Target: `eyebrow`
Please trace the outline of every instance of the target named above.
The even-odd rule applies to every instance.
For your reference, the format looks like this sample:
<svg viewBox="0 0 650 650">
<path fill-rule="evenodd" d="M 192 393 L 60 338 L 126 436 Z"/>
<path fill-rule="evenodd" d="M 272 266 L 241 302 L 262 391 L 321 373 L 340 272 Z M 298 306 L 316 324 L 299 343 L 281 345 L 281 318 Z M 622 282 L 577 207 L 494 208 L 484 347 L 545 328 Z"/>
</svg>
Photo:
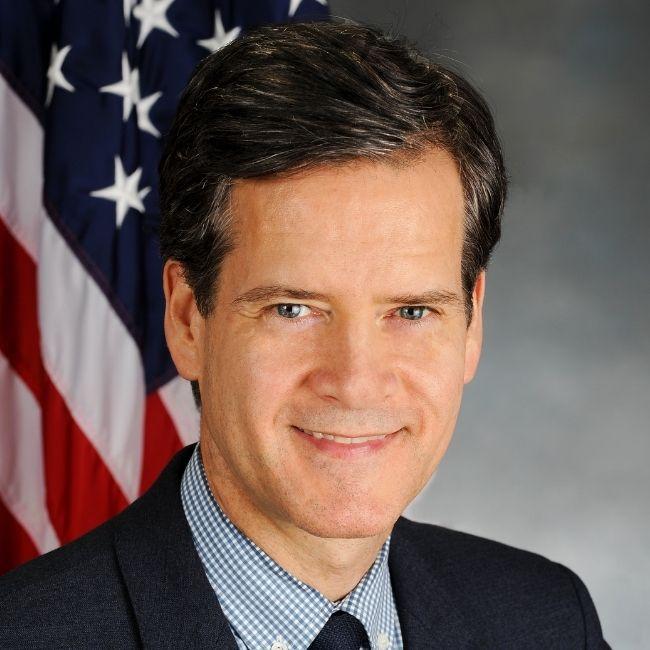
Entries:
<svg viewBox="0 0 650 650">
<path fill-rule="evenodd" d="M 283 285 L 271 285 L 257 286 L 243 293 L 233 300 L 231 304 L 235 306 L 246 304 L 254 304 L 281 298 L 290 298 L 300 300 L 317 300 L 329 302 L 330 298 L 327 294 Z M 380 303 L 396 303 L 414 306 L 429 304 L 460 306 L 462 302 L 461 298 L 456 292 L 439 289 L 434 289 L 417 294 L 411 293 L 399 294 L 382 298 Z"/>
</svg>

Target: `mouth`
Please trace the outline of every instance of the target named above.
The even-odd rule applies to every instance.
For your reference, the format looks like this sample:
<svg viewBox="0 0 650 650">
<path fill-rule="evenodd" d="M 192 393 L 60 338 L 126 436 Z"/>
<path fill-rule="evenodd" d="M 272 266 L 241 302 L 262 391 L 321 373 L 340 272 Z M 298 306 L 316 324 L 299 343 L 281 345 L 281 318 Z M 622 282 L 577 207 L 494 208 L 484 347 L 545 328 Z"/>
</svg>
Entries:
<svg viewBox="0 0 650 650">
<path fill-rule="evenodd" d="M 304 433 L 311 436 L 316 439 L 326 439 L 341 444 L 351 444 L 351 445 L 367 443 L 368 442 L 382 440 L 396 432 L 381 434 L 373 434 L 362 436 L 346 436 L 335 434 L 325 433 L 317 431 L 313 431 L 296 427 L 298 429 Z"/>
<path fill-rule="evenodd" d="M 389 447 L 394 439 L 398 438 L 397 434 L 401 433 L 404 429 L 389 433 L 371 434 L 356 436 L 345 436 L 337 434 L 314 431 L 292 426 L 293 430 L 312 448 L 338 459 L 358 458 L 378 453 Z"/>
</svg>

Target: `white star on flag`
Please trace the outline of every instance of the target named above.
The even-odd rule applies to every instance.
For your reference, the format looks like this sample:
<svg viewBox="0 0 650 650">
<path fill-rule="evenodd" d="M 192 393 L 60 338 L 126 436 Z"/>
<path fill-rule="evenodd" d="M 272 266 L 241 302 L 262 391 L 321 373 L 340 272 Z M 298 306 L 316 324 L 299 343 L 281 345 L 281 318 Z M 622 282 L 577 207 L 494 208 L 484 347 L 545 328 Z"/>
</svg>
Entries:
<svg viewBox="0 0 650 650">
<path fill-rule="evenodd" d="M 153 124 L 150 119 L 149 112 L 154 103 L 162 96 L 162 92 L 159 91 L 144 98 L 137 100 L 136 105 L 138 127 L 142 130 L 147 132 L 156 137 L 160 137 L 160 133 Z"/>
<path fill-rule="evenodd" d="M 130 22 L 130 17 L 131 11 L 133 7 L 137 0 L 123 0 L 123 8 L 125 23 L 128 26 Z"/>
<path fill-rule="evenodd" d="M 48 69 L 47 75 L 48 81 L 48 86 L 46 102 L 48 106 L 52 98 L 55 87 L 60 87 L 72 92 L 76 90 L 64 76 L 62 70 L 62 66 L 65 59 L 71 49 L 71 45 L 67 45 L 59 51 L 56 45 L 53 44 L 51 54 L 51 63 Z"/>
<path fill-rule="evenodd" d="M 293 17 L 295 13 L 301 4 L 303 0 L 290 0 L 290 5 L 288 13 L 289 17 Z M 327 4 L 327 0 L 315 0 L 325 7 Z"/>
<path fill-rule="evenodd" d="M 114 201 L 116 210 L 116 225 L 119 230 L 129 209 L 133 208 L 137 210 L 141 213 L 144 213 L 145 209 L 142 201 L 152 188 L 148 187 L 138 190 L 138 186 L 142 172 L 142 167 L 137 168 L 130 176 L 126 175 L 120 158 L 116 155 L 115 160 L 115 180 L 113 185 L 90 193 L 91 196 Z"/>
<path fill-rule="evenodd" d="M 216 10 L 215 15 L 214 37 L 197 41 L 197 44 L 207 49 L 211 52 L 214 52 L 223 47 L 235 39 L 239 34 L 242 29 L 238 26 L 234 27 L 227 32 L 225 31 L 221 17 L 220 10 Z"/>
<path fill-rule="evenodd" d="M 149 114 L 149 112 L 154 103 L 162 96 L 162 92 L 157 92 L 144 98 L 140 98 L 139 75 L 139 71 L 136 69 L 131 70 L 126 52 L 122 53 L 122 77 L 121 81 L 100 88 L 100 92 L 108 92 L 123 97 L 123 122 L 128 119 L 133 106 L 136 106 L 138 128 L 159 138 L 160 133 L 152 123 Z"/>
<path fill-rule="evenodd" d="M 154 29 L 158 29 L 178 38 L 178 33 L 169 22 L 166 16 L 166 12 L 174 0 L 142 0 L 141 4 L 137 5 L 133 10 L 133 15 L 141 22 L 137 47 L 141 47 L 150 32 Z"/>
<path fill-rule="evenodd" d="M 123 121 L 127 120 L 133 106 L 139 100 L 138 75 L 138 70 L 131 71 L 126 52 L 122 53 L 122 79 L 118 82 L 101 87 L 99 91 L 115 94 L 123 97 Z"/>
</svg>

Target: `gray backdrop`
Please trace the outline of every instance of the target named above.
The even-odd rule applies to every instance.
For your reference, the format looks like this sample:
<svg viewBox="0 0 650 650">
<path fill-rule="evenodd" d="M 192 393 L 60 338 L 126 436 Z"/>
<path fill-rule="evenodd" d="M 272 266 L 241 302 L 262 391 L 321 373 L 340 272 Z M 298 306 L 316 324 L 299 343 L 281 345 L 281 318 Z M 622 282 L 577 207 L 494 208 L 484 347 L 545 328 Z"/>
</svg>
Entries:
<svg viewBox="0 0 650 650">
<path fill-rule="evenodd" d="M 455 438 L 434 479 L 405 513 L 412 518 L 446 525 L 535 551 L 571 567 L 584 579 L 595 601 L 606 637 L 614 648 L 650 648 L 650 348 L 650 225 L 647 190 L 650 153 L 650 35 L 650 4 L 639 2 L 431 0 L 427 1 L 331 0 L 332 13 L 403 33 L 429 53 L 436 53 L 483 91 L 492 106 L 504 146 L 512 186 L 502 237 L 487 278 L 485 348 L 477 379 L 467 388 Z"/>
</svg>

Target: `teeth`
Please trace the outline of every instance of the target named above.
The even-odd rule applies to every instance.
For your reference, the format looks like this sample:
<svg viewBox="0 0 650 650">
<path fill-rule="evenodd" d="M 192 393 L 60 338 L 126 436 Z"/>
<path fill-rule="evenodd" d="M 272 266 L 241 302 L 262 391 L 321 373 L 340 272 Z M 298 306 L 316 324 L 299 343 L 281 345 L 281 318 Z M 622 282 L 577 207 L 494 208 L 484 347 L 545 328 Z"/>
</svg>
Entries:
<svg viewBox="0 0 650 650">
<path fill-rule="evenodd" d="M 324 438 L 341 444 L 359 444 L 375 440 L 383 440 L 388 434 L 377 436 L 369 436 L 352 438 L 348 437 L 325 434 L 320 432 L 301 429 L 304 432 L 318 439 Z"/>
</svg>

